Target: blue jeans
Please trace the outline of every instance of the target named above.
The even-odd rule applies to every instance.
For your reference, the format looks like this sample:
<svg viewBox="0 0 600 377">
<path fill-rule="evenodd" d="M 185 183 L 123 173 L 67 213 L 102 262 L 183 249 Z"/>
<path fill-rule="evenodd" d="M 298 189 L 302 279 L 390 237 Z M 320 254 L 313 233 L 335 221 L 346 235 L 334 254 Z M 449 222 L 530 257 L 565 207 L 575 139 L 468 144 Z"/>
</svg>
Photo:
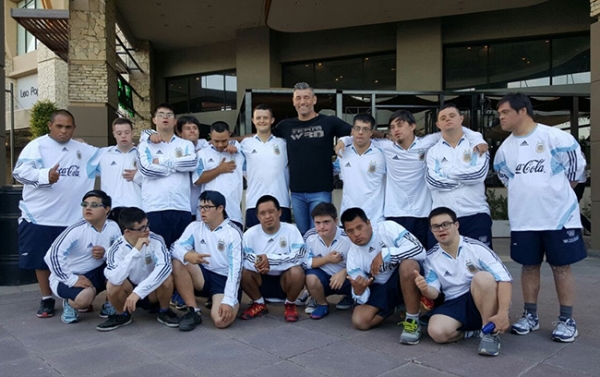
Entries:
<svg viewBox="0 0 600 377">
<path fill-rule="evenodd" d="M 324 202 L 331 203 L 332 197 L 332 192 L 325 192 L 303 193 L 292 192 L 291 195 L 292 207 L 295 223 L 302 235 L 303 235 L 310 229 L 314 227 L 314 223 L 311 214 L 312 211 L 319 203 Z"/>
</svg>

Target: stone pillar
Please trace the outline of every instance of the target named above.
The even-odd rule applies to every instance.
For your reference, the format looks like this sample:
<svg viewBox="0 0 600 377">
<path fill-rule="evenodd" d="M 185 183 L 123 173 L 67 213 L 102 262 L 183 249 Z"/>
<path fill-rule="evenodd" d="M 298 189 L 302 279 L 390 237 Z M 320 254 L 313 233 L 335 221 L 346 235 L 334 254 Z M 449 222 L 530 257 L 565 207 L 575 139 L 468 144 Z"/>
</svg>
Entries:
<svg viewBox="0 0 600 377">
<path fill-rule="evenodd" d="M 96 146 L 106 146 L 112 136 L 110 128 L 110 124 L 116 117 L 118 107 L 115 35 L 115 23 L 116 15 L 115 0 L 74 0 L 70 2 L 69 33 L 69 59 L 68 74 L 69 108 L 76 118 L 77 129 L 75 135 Z"/>
<path fill-rule="evenodd" d="M 37 50 L 38 72 L 38 99 L 43 100 L 47 99 L 55 103 L 58 108 L 67 108 L 69 103 L 68 92 L 68 64 L 59 57 L 43 44 L 39 42 Z"/>
<path fill-rule="evenodd" d="M 590 88 L 591 102 L 591 161 L 592 185 L 591 189 L 592 209 L 592 239 L 591 248 L 600 252 L 600 19 L 600 0 L 590 0 L 591 16 L 597 20 L 590 26 L 591 66 L 591 84 Z"/>
<path fill-rule="evenodd" d="M 134 108 L 139 115 L 135 115 L 133 121 L 135 125 L 134 132 L 137 139 L 141 130 L 152 128 L 152 111 L 155 105 L 155 101 L 153 92 L 152 75 L 154 68 L 153 59 L 154 59 L 152 47 L 149 41 L 137 41 L 135 51 L 131 51 L 132 56 L 141 68 L 142 72 L 133 69 L 129 75 L 129 83 L 142 98 L 139 97 L 133 93 L 133 100 Z"/>
</svg>

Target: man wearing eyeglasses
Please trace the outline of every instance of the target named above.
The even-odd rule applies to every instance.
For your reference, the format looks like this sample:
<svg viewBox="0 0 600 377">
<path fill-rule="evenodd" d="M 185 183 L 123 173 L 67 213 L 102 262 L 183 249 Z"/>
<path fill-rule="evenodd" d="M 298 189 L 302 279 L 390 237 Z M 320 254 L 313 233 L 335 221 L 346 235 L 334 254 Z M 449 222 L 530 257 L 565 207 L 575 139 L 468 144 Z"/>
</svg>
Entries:
<svg viewBox="0 0 600 377">
<path fill-rule="evenodd" d="M 78 206 L 81 197 L 94 187 L 95 176 L 94 171 L 87 171 L 88 163 L 95 158 L 97 148 L 72 139 L 76 126 L 73 115 L 66 110 L 58 110 L 51 114 L 48 126 L 49 130 L 48 134 L 37 138 L 26 145 L 20 155 L 13 172 L 14 179 L 23 184 L 23 198 L 19 205 L 22 213 L 19 219 L 18 232 L 19 268 L 35 270 L 42 298 L 36 317 L 43 318 L 53 317 L 55 304 L 49 282 L 50 272 L 44 260 L 44 255 L 54 241 L 67 227 L 78 221 L 81 215 Z"/>
<path fill-rule="evenodd" d="M 471 337 L 481 337 L 478 349 L 479 354 L 490 356 L 499 355 L 500 345 L 499 335 L 509 328 L 509 311 L 512 293 L 512 278 L 508 270 L 494 252 L 484 244 L 468 237 L 461 236 L 459 232 L 459 222 L 454 211 L 445 207 L 438 207 L 429 214 L 430 227 L 438 243 L 430 250 L 424 263 L 424 277 L 416 269 L 413 273 L 416 285 L 424 296 L 432 300 L 436 300 L 443 290 L 445 296 L 443 304 L 433 310 L 428 325 L 428 333 L 436 343 L 448 343 Z M 492 322 L 495 329 L 482 333 L 482 325 Z"/>
<path fill-rule="evenodd" d="M 226 199 L 222 194 L 216 191 L 206 190 L 199 197 L 201 221 L 193 222 L 187 227 L 182 235 L 173 245 L 172 249 L 173 265 L 176 288 L 187 306 L 187 312 L 181 319 L 179 327 L 180 331 L 191 331 L 202 322 L 195 295 L 212 299 L 211 317 L 216 327 L 221 329 L 230 326 L 237 314 L 242 293 L 240 287 L 242 263 L 242 237 L 241 230 L 229 220 L 226 210 Z"/>
<path fill-rule="evenodd" d="M 386 164 L 385 157 L 381 149 L 374 147 L 370 140 L 377 121 L 369 114 L 363 113 L 355 116 L 353 121 L 352 134 L 353 142 L 342 156 L 338 157 L 334 164 L 334 171 L 339 173 L 341 178 L 344 182 L 341 210 L 342 214 L 347 208 L 358 207 L 364 210 L 368 218 L 377 223 L 383 220 L 385 179 L 386 175 Z"/>
<path fill-rule="evenodd" d="M 149 221 L 145 213 L 141 209 L 134 207 L 126 207 L 119 214 L 119 225 L 123 234 L 110 248 L 107 255 L 107 265 L 104 270 L 104 274 L 107 280 L 107 297 L 117 312 L 109 316 L 108 320 L 95 327 L 100 331 L 110 331 L 132 323 L 132 313 L 139 307 L 149 310 L 159 307 L 157 321 L 169 327 L 179 327 L 180 318 L 170 309 L 169 304 L 174 285 L 172 275 L 171 257 L 164 243 L 162 237 L 150 231 Z"/>
<path fill-rule="evenodd" d="M 91 190 L 84 195 L 81 204 L 83 218 L 70 226 L 53 242 L 44 259 L 50 270 L 50 284 L 53 294 L 63 299 L 63 312 L 60 319 L 65 323 L 73 323 L 78 321 L 79 315 L 78 310 L 84 310 L 89 308 L 97 294 L 105 290 L 106 281 L 103 273 L 106 259 L 105 254 L 115 240 L 120 237 L 120 230 L 116 222 L 106 219 L 111 208 L 111 198 L 104 192 L 100 190 Z"/>
<path fill-rule="evenodd" d="M 153 231 L 164 238 L 165 243 L 168 247 L 180 236 L 187 225 L 191 222 L 190 203 L 191 188 L 190 183 L 190 173 L 196 169 L 197 159 L 194 146 L 190 141 L 184 140 L 174 134 L 176 122 L 173 106 L 164 103 L 157 106 L 152 120 L 162 141 L 154 143 L 146 139 L 140 143 L 138 150 L 139 154 L 138 167 L 143 177 L 142 186 L 142 208 L 146 213 L 149 220 L 153 225 Z"/>
<path fill-rule="evenodd" d="M 418 343 L 421 336 L 421 327 L 419 323 L 419 308 L 421 295 L 414 281 L 413 272 L 420 269 L 419 263 L 425 259 L 426 251 L 416 237 L 395 222 L 388 221 L 372 224 L 362 209 L 354 207 L 347 210 L 342 214 L 341 221 L 347 235 L 353 243 L 348 252 L 346 268 L 352 288 L 352 294 L 357 303 L 352 316 L 353 326 L 360 330 L 368 330 L 379 324 L 387 317 L 395 312 L 395 308 L 403 302 L 406 307 L 406 319 L 402 323 L 403 329 L 399 341 L 403 344 L 413 345 Z"/>
</svg>

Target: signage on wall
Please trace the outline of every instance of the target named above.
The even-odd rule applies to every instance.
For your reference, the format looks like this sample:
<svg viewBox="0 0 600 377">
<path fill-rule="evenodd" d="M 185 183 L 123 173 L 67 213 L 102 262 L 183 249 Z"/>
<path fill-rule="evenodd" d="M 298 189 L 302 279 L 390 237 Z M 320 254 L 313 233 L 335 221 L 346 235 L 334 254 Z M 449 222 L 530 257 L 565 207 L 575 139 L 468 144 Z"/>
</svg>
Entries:
<svg viewBox="0 0 600 377">
<path fill-rule="evenodd" d="M 28 109 L 32 108 L 34 104 L 38 101 L 38 77 L 37 73 L 32 75 L 28 76 L 17 79 L 16 90 L 14 94 L 15 100 L 16 109 Z"/>
</svg>

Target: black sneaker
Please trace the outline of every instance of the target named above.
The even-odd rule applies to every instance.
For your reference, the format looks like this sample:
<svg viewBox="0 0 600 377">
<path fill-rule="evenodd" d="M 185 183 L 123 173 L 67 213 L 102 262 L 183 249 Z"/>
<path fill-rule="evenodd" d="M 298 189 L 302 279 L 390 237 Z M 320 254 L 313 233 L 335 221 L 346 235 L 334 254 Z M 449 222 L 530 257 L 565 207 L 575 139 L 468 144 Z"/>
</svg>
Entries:
<svg viewBox="0 0 600 377">
<path fill-rule="evenodd" d="M 159 312 L 159 313 L 157 317 L 157 321 L 169 327 L 179 327 L 180 321 L 181 319 L 169 308 L 164 312 Z"/>
<path fill-rule="evenodd" d="M 184 331 L 190 331 L 194 329 L 198 325 L 202 324 L 202 319 L 199 312 L 195 312 L 195 308 L 189 308 L 186 314 L 182 316 L 179 325 L 179 330 Z"/>
<path fill-rule="evenodd" d="M 55 299 L 51 298 L 43 300 L 41 300 L 39 309 L 38 309 L 37 313 L 37 317 L 40 318 L 48 318 L 54 316 L 55 312 Z"/>
<path fill-rule="evenodd" d="M 123 326 L 130 324 L 132 321 L 131 315 L 127 314 L 112 314 L 114 315 L 109 315 L 108 319 L 104 322 L 98 325 L 96 329 L 100 331 L 111 331 Z"/>
</svg>

